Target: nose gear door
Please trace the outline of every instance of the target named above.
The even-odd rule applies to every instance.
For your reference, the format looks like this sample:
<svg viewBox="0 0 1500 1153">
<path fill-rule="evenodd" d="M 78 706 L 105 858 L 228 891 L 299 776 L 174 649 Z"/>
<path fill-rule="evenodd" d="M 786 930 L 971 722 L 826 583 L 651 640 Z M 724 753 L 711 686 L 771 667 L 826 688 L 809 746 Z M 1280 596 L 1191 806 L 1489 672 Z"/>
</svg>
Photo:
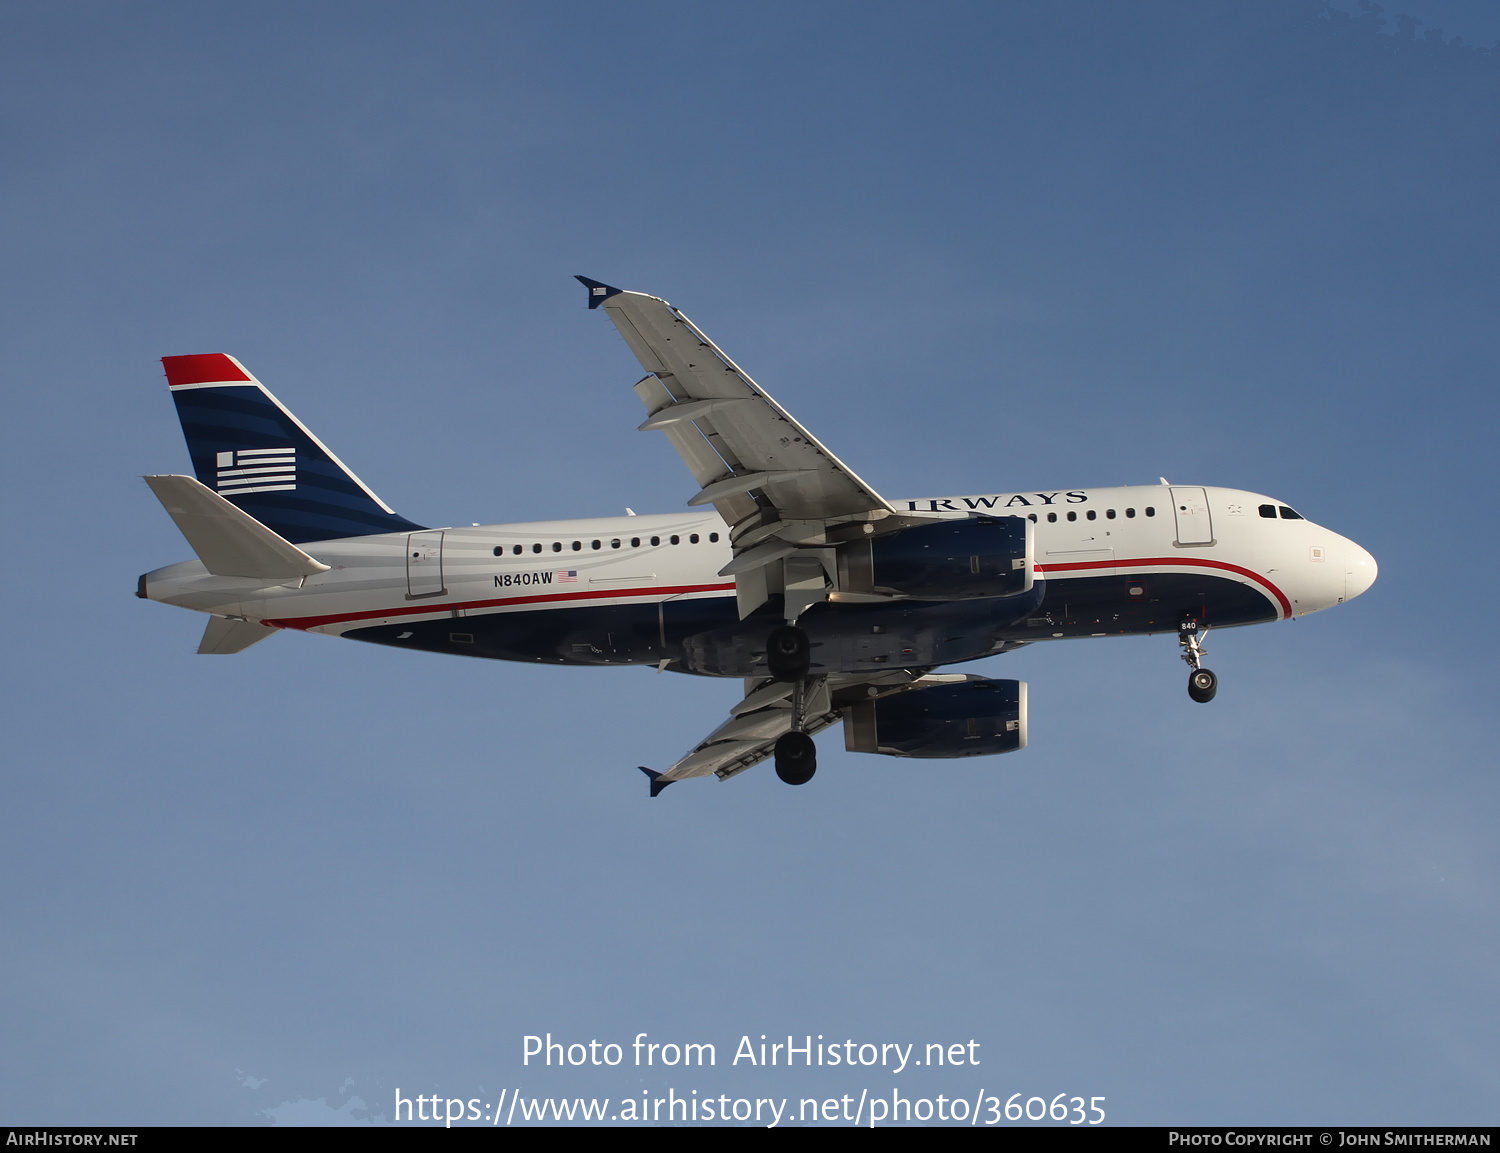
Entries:
<svg viewBox="0 0 1500 1153">
<path fill-rule="evenodd" d="M 1176 543 L 1179 547 L 1210 546 L 1215 544 L 1209 506 L 1205 490 L 1200 487 L 1183 488 L 1173 487 L 1169 490 L 1172 494 L 1177 534 Z"/>
<path fill-rule="evenodd" d="M 408 584 L 408 599 L 438 596 L 445 593 L 442 564 L 443 531 L 428 531 L 409 534 L 407 538 L 406 565 Z"/>
</svg>

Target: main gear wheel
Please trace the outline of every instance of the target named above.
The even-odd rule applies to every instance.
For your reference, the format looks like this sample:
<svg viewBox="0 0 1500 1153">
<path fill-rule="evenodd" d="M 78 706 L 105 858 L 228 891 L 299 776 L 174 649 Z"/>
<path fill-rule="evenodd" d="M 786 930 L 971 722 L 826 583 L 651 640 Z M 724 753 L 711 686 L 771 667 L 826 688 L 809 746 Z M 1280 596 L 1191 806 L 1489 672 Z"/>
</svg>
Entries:
<svg viewBox="0 0 1500 1153">
<path fill-rule="evenodd" d="M 767 639 L 766 654 L 769 674 L 777 680 L 789 683 L 799 682 L 807 676 L 811 665 L 810 642 L 805 632 L 794 625 L 782 625 L 772 630 Z"/>
<path fill-rule="evenodd" d="M 791 785 L 801 785 L 811 780 L 816 770 L 816 746 L 812 738 L 805 733 L 794 731 L 782 734 L 775 744 L 775 767 L 778 777 L 784 782 Z"/>
</svg>

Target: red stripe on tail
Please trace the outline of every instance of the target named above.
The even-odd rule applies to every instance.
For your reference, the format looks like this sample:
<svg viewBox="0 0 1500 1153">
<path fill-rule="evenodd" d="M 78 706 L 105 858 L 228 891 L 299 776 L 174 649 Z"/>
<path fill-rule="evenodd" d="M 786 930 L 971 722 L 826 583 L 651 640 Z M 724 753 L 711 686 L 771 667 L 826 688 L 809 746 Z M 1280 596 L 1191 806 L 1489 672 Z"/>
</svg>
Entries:
<svg viewBox="0 0 1500 1153">
<path fill-rule="evenodd" d="M 224 353 L 162 357 L 162 361 L 170 387 L 194 384 L 228 382 L 248 382 L 252 379 Z"/>
</svg>

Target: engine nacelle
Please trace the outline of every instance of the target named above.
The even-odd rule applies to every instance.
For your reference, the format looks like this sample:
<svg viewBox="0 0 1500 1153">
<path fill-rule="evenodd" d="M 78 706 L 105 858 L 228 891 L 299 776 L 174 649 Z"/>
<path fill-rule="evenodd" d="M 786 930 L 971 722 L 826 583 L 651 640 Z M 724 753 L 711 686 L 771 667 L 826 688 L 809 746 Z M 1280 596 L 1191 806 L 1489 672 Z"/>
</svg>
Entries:
<svg viewBox="0 0 1500 1153">
<path fill-rule="evenodd" d="M 844 708 L 845 743 L 848 751 L 907 757 L 938 759 L 1000 754 L 1025 748 L 1027 741 L 1027 684 L 1016 680 L 996 680 L 969 674 L 964 680 L 918 687 L 876 700 L 857 702 Z"/>
<path fill-rule="evenodd" d="M 841 587 L 852 592 L 889 592 L 920 600 L 960 600 L 1005 597 L 1030 591 L 1033 585 L 1034 526 L 1027 518 L 979 516 L 921 525 L 841 546 L 839 553 Z"/>
</svg>

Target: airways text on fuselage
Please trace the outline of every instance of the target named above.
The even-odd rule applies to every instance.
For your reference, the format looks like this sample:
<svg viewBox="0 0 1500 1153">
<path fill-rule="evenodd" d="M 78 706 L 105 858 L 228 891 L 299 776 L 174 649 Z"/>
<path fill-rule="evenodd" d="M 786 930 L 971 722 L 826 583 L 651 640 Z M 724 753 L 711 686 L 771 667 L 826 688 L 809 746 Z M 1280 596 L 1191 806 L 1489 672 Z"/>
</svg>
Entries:
<svg viewBox="0 0 1500 1153">
<path fill-rule="evenodd" d="M 1080 504 L 1089 500 L 1084 491 L 1072 490 L 1065 492 L 999 495 L 905 501 L 907 511 L 969 511 L 992 510 L 996 508 L 1029 507 L 1036 505 L 1054 505 L 1061 497 L 1065 503 Z"/>
</svg>

